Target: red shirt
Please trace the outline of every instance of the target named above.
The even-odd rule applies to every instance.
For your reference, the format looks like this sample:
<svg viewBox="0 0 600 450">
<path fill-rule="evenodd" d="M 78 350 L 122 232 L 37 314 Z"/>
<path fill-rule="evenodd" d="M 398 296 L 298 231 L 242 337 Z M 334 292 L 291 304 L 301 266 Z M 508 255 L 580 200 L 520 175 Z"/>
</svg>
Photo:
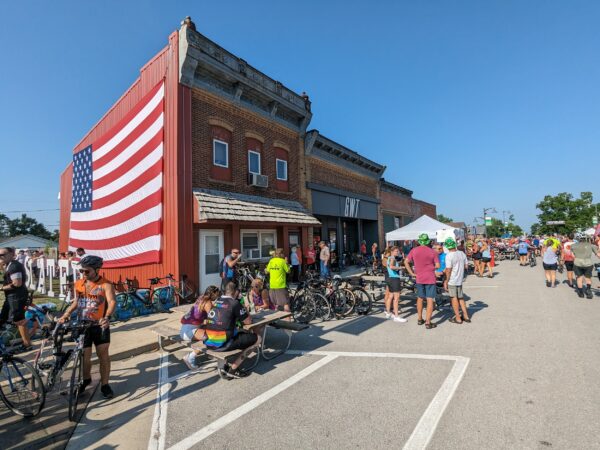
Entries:
<svg viewBox="0 0 600 450">
<path fill-rule="evenodd" d="M 435 268 L 435 264 L 439 264 L 439 257 L 437 252 L 430 247 L 422 245 L 413 249 L 412 249 L 407 258 L 408 261 L 413 263 L 416 274 L 416 282 L 419 284 L 436 284 Z"/>
</svg>

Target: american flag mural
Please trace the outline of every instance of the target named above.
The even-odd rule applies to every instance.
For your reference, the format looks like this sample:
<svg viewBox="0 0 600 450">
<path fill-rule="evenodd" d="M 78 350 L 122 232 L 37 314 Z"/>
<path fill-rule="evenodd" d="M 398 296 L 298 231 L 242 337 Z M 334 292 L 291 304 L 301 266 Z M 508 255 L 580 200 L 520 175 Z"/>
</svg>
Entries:
<svg viewBox="0 0 600 450">
<path fill-rule="evenodd" d="M 70 222 L 69 249 L 73 251 L 80 246 L 89 254 L 100 256 L 105 260 L 104 267 L 113 268 L 160 262 L 163 176 L 164 83 L 162 82 L 147 95 L 114 127 L 91 145 L 76 152 L 73 157 L 72 201 Z"/>
</svg>

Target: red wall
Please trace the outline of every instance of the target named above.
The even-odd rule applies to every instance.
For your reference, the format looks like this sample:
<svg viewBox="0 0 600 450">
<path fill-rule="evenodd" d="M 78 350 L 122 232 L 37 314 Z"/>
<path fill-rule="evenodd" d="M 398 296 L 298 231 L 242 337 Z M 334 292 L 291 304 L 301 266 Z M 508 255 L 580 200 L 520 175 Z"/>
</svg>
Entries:
<svg viewBox="0 0 600 450">
<path fill-rule="evenodd" d="M 105 115 L 75 147 L 73 153 L 90 144 L 109 130 L 138 102 L 165 77 L 164 169 L 162 246 L 161 253 L 161 263 L 124 268 L 104 270 L 104 274 L 113 282 L 126 278 L 137 278 L 141 285 L 146 285 L 149 278 L 172 273 L 178 278 L 183 273 L 188 273 L 195 281 L 198 276 L 186 270 L 192 269 L 192 250 L 188 244 L 192 242 L 193 204 L 191 185 L 191 96 L 189 89 L 178 85 L 178 33 L 174 32 L 169 37 L 169 45 L 162 50 L 140 70 L 140 76 Z M 60 247 L 61 251 L 66 251 L 69 228 L 72 170 L 70 165 L 61 176 L 61 188 Z"/>
</svg>

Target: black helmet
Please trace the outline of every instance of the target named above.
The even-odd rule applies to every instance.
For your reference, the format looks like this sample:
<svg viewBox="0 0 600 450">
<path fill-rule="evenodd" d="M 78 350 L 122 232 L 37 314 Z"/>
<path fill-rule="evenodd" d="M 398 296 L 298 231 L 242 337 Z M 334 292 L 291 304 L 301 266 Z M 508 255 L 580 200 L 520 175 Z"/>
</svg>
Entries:
<svg viewBox="0 0 600 450">
<path fill-rule="evenodd" d="M 101 268 L 103 264 L 103 259 L 100 257 L 92 255 L 86 255 L 79 262 L 80 266 L 85 267 L 89 267 L 97 270 Z"/>
</svg>

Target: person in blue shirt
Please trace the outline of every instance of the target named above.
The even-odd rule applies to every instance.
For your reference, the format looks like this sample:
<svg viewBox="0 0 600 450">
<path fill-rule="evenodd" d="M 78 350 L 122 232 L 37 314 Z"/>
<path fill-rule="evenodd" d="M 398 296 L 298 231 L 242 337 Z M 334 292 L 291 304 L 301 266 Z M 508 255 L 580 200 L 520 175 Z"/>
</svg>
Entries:
<svg viewBox="0 0 600 450">
<path fill-rule="evenodd" d="M 439 260 L 440 262 L 440 266 L 439 268 L 435 270 L 436 277 L 444 279 L 443 278 L 446 267 L 445 261 L 446 255 L 444 251 L 443 244 L 439 244 L 437 245 L 436 245 L 435 249 L 438 253 Z"/>
<path fill-rule="evenodd" d="M 527 258 L 529 249 L 529 245 L 525 240 L 521 239 L 520 239 L 519 243 L 517 246 L 517 251 L 519 255 L 520 261 L 520 265 L 522 266 L 526 266 L 527 264 Z"/>
</svg>

